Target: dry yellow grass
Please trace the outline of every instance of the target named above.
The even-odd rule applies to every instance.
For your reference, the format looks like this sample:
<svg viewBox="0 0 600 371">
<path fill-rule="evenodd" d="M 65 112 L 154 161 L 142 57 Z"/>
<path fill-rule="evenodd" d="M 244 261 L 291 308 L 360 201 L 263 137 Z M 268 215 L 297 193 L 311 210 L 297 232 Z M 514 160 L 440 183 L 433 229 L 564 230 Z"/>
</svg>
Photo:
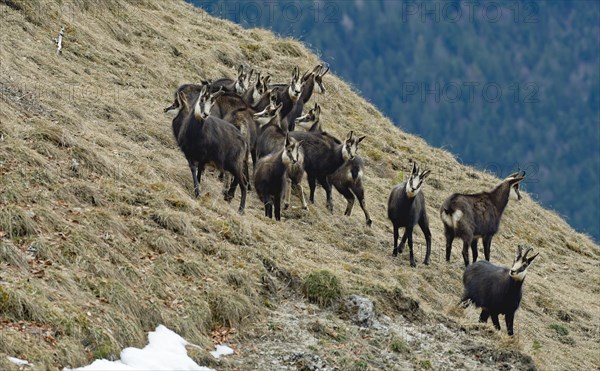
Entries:
<svg viewBox="0 0 600 371">
<path fill-rule="evenodd" d="M 28 359 L 40 367 L 80 366 L 95 357 L 115 356 L 124 346 L 143 346 L 145 333 L 161 322 L 196 344 L 210 345 L 210 330 L 221 325 L 237 327 L 242 344 L 252 325 L 260 324 L 267 310 L 276 310 L 281 294 L 268 282 L 271 275 L 287 283 L 287 289 L 300 296 L 303 280 L 313 272 L 327 270 L 338 278 L 345 292 L 370 296 L 388 316 L 398 315 L 398 293 L 419 301 L 422 312 L 416 320 L 448 319 L 454 326 L 464 326 L 483 343 L 530 354 L 540 369 L 597 369 L 600 365 L 600 278 L 598 274 L 600 250 L 588 237 L 573 231 L 559 216 L 542 208 L 527 195 L 521 203 L 510 203 L 492 247 L 492 261 L 508 265 L 518 242 L 529 244 L 542 253 L 530 270 L 524 289 L 524 299 L 516 320 L 516 338 L 477 329 L 475 309 L 455 310 L 461 294 L 462 261 L 456 244 L 450 264 L 443 261 L 443 234 L 437 208 L 451 192 L 490 189 L 498 179 L 461 165 L 449 152 L 429 147 L 425 141 L 398 129 L 333 74 L 326 76 L 327 95 L 313 97 L 323 106 L 322 119 L 327 130 L 341 137 L 351 130 L 368 135 L 360 151 L 365 158 L 367 201 L 374 227 L 367 229 L 359 209 L 350 218 L 341 215 L 346 201 L 335 193 L 335 217 L 326 212 L 323 191 L 317 190 L 316 204 L 308 213 L 297 210 L 284 212 L 281 224 L 264 219 L 256 194 L 249 193 L 246 215 L 238 216 L 235 205 L 223 203 L 217 178 L 210 173 L 203 184 L 203 197 L 194 200 L 189 170 L 171 135 L 170 119 L 161 112 L 170 102 L 173 90 L 181 83 L 234 75 L 234 67 L 243 62 L 274 75 L 273 81 L 286 81 L 294 65 L 306 71 L 320 60 L 297 41 L 276 38 L 266 30 L 245 30 L 233 24 L 213 18 L 183 2 L 151 0 L 55 2 L 0 0 L 2 20 L 0 68 L 0 277 L 0 353 Z M 433 172 L 424 189 L 433 235 L 432 266 L 411 269 L 405 252 L 397 262 L 391 259 L 392 232 L 385 213 L 387 194 L 414 159 Z M 56 56 L 53 40 L 62 24 L 66 29 L 62 56 Z M 418 261 L 422 261 L 425 240 L 419 232 L 415 233 Z M 12 367 L 0 356 L 0 368 Z"/>
</svg>

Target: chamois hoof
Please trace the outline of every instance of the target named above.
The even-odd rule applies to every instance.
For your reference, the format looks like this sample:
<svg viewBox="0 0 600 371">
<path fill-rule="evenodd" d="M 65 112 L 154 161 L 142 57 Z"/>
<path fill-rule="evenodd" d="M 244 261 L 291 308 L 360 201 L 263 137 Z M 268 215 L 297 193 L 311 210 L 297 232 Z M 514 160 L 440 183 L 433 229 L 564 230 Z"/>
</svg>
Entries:
<svg viewBox="0 0 600 371">
<path fill-rule="evenodd" d="M 286 210 L 288 210 L 289 206 L 289 204 L 288 203 L 284 203 L 283 209 Z"/>
<path fill-rule="evenodd" d="M 430 265 L 430 260 L 424 260 L 423 264 L 426 265 Z"/>
<path fill-rule="evenodd" d="M 238 212 L 240 215 L 244 215 L 245 214 L 245 210 L 242 208 L 241 207 L 238 211 Z"/>
<path fill-rule="evenodd" d="M 309 211 L 309 209 L 308 205 L 304 205 L 306 206 L 302 206 L 303 210 Z"/>
<path fill-rule="evenodd" d="M 225 194 L 224 196 L 224 200 L 227 202 L 231 202 L 233 200 L 234 196 L 229 194 Z"/>
<path fill-rule="evenodd" d="M 369 219 L 366 221 L 366 225 L 369 227 L 373 226 L 372 225 L 372 221 L 373 220 Z"/>
<path fill-rule="evenodd" d="M 417 266 L 417 264 L 413 261 L 414 262 L 410 262 L 410 266 L 413 268 L 416 268 Z"/>
</svg>

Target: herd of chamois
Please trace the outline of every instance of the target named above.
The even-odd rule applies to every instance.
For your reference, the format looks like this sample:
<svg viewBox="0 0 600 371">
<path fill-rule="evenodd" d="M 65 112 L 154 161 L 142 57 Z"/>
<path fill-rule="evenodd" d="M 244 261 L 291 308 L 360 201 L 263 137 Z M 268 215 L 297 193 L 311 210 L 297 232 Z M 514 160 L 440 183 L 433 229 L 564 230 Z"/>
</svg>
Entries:
<svg viewBox="0 0 600 371">
<path fill-rule="evenodd" d="M 356 198 L 364 212 L 367 226 L 371 226 L 372 222 L 365 203 L 365 192 L 362 182 L 364 161 L 357 154 L 359 144 L 366 138 L 350 131 L 342 141 L 323 130 L 320 120 L 321 108 L 317 103 L 303 115 L 304 108 L 316 88 L 323 94 L 325 90 L 323 78 L 329 70 L 321 64 L 301 75 L 298 68 L 294 69 L 289 83 L 272 83 L 270 74 L 265 76 L 240 66 L 235 79 L 223 78 L 213 81 L 182 85 L 175 91 L 173 103 L 163 110 L 173 115 L 172 126 L 174 137 L 187 160 L 193 177 L 195 196 L 200 196 L 200 184 L 205 165 L 211 164 L 221 171 L 220 179 L 225 180 L 225 172 L 234 177 L 230 182 L 224 181 L 224 196 L 226 201 L 233 200 L 237 186 L 241 193 L 239 212 L 244 213 L 247 191 L 251 189 L 251 177 L 257 194 L 264 205 L 265 216 L 280 220 L 282 198 L 285 208 L 289 207 L 292 190 L 301 200 L 303 209 L 308 209 L 302 182 L 305 174 L 309 185 L 309 200 L 313 204 L 317 181 L 326 192 L 327 209 L 333 213 L 332 188 L 336 188 L 348 202 L 344 215 L 350 215 Z M 527 257 L 532 248 L 519 246 L 511 269 L 489 264 L 492 238 L 498 230 L 501 217 L 509 199 L 520 200 L 519 186 L 525 177 L 525 172 L 518 172 L 509 176 L 491 191 L 474 194 L 453 194 L 445 200 L 440 210 L 446 241 L 446 260 L 450 261 L 452 242 L 457 237 L 463 241 L 462 254 L 466 268 L 463 275 L 464 293 L 461 303 L 473 303 L 482 309 L 479 321 L 486 322 L 491 315 L 494 326 L 499 330 L 498 314 L 504 314 L 509 335 L 513 335 L 513 319 L 521 299 L 521 287 L 529 265 L 537 255 Z M 426 244 L 425 266 L 430 263 L 431 247 L 431 235 L 422 188 L 431 171 L 421 170 L 415 162 L 408 179 L 392 189 L 388 201 L 388 217 L 392 223 L 394 236 L 393 257 L 401 253 L 407 241 L 410 251 L 410 266 L 416 267 L 413 249 L 413 230 L 417 223 L 425 236 Z M 477 241 L 482 238 L 485 261 L 478 261 Z M 471 248 L 473 264 L 469 265 L 469 247 Z M 249 169 L 249 156 L 253 165 L 252 178 Z M 399 228 L 405 228 L 399 244 Z"/>
</svg>

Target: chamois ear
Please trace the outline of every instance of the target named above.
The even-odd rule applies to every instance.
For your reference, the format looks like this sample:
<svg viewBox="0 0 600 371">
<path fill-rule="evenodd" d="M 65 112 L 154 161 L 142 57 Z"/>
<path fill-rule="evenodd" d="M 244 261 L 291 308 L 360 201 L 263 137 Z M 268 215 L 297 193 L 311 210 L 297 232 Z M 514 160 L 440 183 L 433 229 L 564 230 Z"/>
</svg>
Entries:
<svg viewBox="0 0 600 371">
<path fill-rule="evenodd" d="M 430 170 L 426 170 L 421 173 L 420 178 L 423 180 L 427 178 L 431 173 L 431 171 Z"/>
<path fill-rule="evenodd" d="M 353 131 L 350 131 L 348 135 L 346 140 L 349 141 L 353 138 Z"/>
<path fill-rule="evenodd" d="M 188 103 L 186 98 L 185 93 L 181 92 L 177 92 L 177 97 L 178 105 L 183 108 L 186 112 L 189 110 Z"/>
<path fill-rule="evenodd" d="M 329 71 L 330 67 L 328 65 L 327 67 L 323 72 L 324 66 L 321 65 L 321 71 L 319 72 L 319 76 L 322 77 Z"/>
<path fill-rule="evenodd" d="M 319 104 L 315 103 L 315 107 L 314 110 L 315 110 L 314 112 L 317 117 L 320 116 L 321 110 L 321 108 Z"/>
<path fill-rule="evenodd" d="M 411 173 L 412 176 L 414 176 L 418 175 L 419 170 L 416 162 L 413 162 L 413 167 Z"/>
<path fill-rule="evenodd" d="M 367 137 L 365 136 L 361 136 L 363 137 L 359 137 L 357 141 L 357 143 L 359 143 Z"/>
<path fill-rule="evenodd" d="M 238 72 L 237 70 L 238 77 L 242 75 L 244 70 L 244 68 L 242 64 L 241 63 L 239 67 L 238 68 Z"/>
<path fill-rule="evenodd" d="M 287 147 L 291 144 L 290 140 L 289 133 L 286 133 L 285 142 L 285 147 Z"/>
</svg>

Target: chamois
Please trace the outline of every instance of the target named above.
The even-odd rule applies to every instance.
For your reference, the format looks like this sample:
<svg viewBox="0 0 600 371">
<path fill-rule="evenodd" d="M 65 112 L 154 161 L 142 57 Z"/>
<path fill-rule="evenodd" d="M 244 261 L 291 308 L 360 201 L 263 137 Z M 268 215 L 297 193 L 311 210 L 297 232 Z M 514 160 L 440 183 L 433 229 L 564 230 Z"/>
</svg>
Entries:
<svg viewBox="0 0 600 371">
<path fill-rule="evenodd" d="M 229 202 L 234 196 L 236 187 L 239 183 L 241 191 L 241 198 L 239 212 L 243 213 L 245 208 L 248 164 L 247 165 L 248 146 L 240 131 L 230 123 L 209 115 L 215 98 L 209 94 L 208 88 L 203 88 L 192 110 L 188 109 L 186 96 L 181 92 L 177 92 L 177 98 L 180 109 L 178 115 L 173 121 L 173 131 L 178 144 L 188 161 L 193 178 L 196 198 L 200 193 L 200 183 L 201 175 L 207 163 L 212 163 L 218 168 L 229 172 L 233 175 L 234 179 L 224 198 Z M 182 114 L 186 117 L 181 119 Z"/>
<path fill-rule="evenodd" d="M 296 119 L 302 115 L 305 103 L 307 103 L 312 96 L 316 81 L 317 76 L 321 76 L 319 87 L 322 89 L 322 75 L 319 74 L 323 67 L 320 64 L 311 71 L 306 71 L 303 75 L 301 79 L 303 85 L 302 91 L 299 98 L 295 101 L 291 110 L 285 117 L 285 123 L 287 126 L 289 131 L 294 131 L 295 127 Z"/>
<path fill-rule="evenodd" d="M 339 193 L 340 192 L 344 196 L 347 201 L 347 206 L 344 215 L 349 216 L 351 215 L 356 196 L 365 215 L 367 227 L 372 225 L 372 221 L 366 207 L 364 196 L 365 191 L 362 183 L 363 169 L 363 159 L 356 155 L 355 157 L 344 162 L 333 174 L 328 177 L 330 181 Z"/>
<path fill-rule="evenodd" d="M 474 194 L 454 194 L 445 200 L 440 211 L 440 216 L 444 226 L 446 242 L 446 261 L 450 260 L 452 244 L 455 237 L 461 238 L 463 242 L 463 248 L 462 253 L 465 265 L 469 266 L 469 246 L 471 247 L 474 263 L 478 258 L 477 239 L 482 238 L 483 242 L 485 259 L 489 261 L 492 239 L 498 230 L 501 218 L 509 199 L 520 200 L 519 183 L 525 178 L 525 172 L 521 171 L 510 175 L 491 191 Z"/>
<path fill-rule="evenodd" d="M 286 135 L 284 147 L 277 152 L 266 156 L 260 159 L 257 164 L 254 181 L 257 194 L 265 206 L 265 216 L 272 218 L 274 209 L 275 218 L 278 222 L 281 217 L 281 199 L 285 191 L 289 198 L 290 187 L 288 183 L 295 185 L 299 185 L 303 176 L 303 152 L 300 143 Z"/>
<path fill-rule="evenodd" d="M 274 88 L 276 92 L 276 103 L 283 103 L 282 109 L 280 112 L 280 117 L 285 131 L 288 131 L 289 127 L 286 118 L 291 111 L 301 95 L 306 82 L 303 82 L 299 75 L 298 67 L 295 67 L 292 76 L 291 80 L 289 85 Z M 292 126 L 294 123 L 292 120 Z"/>
<path fill-rule="evenodd" d="M 353 159 L 356 155 L 359 143 L 366 137 L 355 137 L 353 131 L 350 131 L 344 143 L 325 132 L 320 133 L 304 132 L 290 132 L 289 135 L 297 140 L 303 140 L 304 158 L 304 166 L 307 176 L 310 189 L 310 201 L 314 204 L 314 196 L 317 180 L 325 190 L 327 197 L 327 209 L 333 213 L 332 186 L 327 177 L 335 172 L 345 161 Z"/>
<path fill-rule="evenodd" d="M 275 107 L 269 105 L 265 110 L 254 115 L 255 120 L 261 125 L 257 142 L 257 158 L 262 158 L 275 152 L 283 146 L 285 142 L 287 134 L 281 127 L 279 112 L 282 107 L 281 103 Z M 308 210 L 308 206 L 305 199 L 304 190 L 300 182 L 292 182 L 291 186 L 287 188 L 287 193 L 283 209 L 287 209 L 290 205 L 291 191 L 293 189 L 301 200 L 303 209 Z"/>
<path fill-rule="evenodd" d="M 497 330 L 501 329 L 498 317 L 499 314 L 504 314 L 508 335 L 512 336 L 515 312 L 519 308 L 522 297 L 522 286 L 529 266 L 539 253 L 527 258 L 528 254 L 533 248 L 518 245 L 512 268 L 497 266 L 487 261 L 478 261 L 467 267 L 463 274 L 464 293 L 460 303 L 467 307 L 472 302 L 478 307 L 483 308 L 478 321 L 486 323 L 490 315 L 494 326 Z"/>
<path fill-rule="evenodd" d="M 268 155 L 276 151 L 281 148 L 285 139 L 286 133 L 281 126 L 281 121 L 279 113 L 282 108 L 282 103 L 280 103 L 276 106 L 270 105 L 262 111 L 254 114 L 254 119 L 260 126 L 258 132 L 258 136 L 256 148 L 256 155 L 258 159 Z"/>
<path fill-rule="evenodd" d="M 237 72 L 237 76 L 236 81 L 228 78 L 222 78 L 217 80 L 210 83 L 209 87 L 209 91 L 212 93 L 216 92 L 222 89 L 227 92 L 234 92 L 241 95 L 250 87 L 250 83 L 254 70 L 252 69 L 248 72 L 245 70 L 243 65 L 240 65 Z"/>
<path fill-rule="evenodd" d="M 321 108 L 319 104 L 315 103 L 314 107 L 308 111 L 308 113 L 300 117 L 296 118 L 295 125 L 309 132 L 322 132 L 322 127 L 320 122 L 320 118 Z"/>
<path fill-rule="evenodd" d="M 413 165 L 412 171 L 407 181 L 400 184 L 393 188 L 388 199 L 388 217 L 392 222 L 393 226 L 394 240 L 393 256 L 396 257 L 399 252 L 402 253 L 405 244 L 407 240 L 410 251 L 410 265 L 416 268 L 416 263 L 414 257 L 412 237 L 414 226 L 418 224 L 424 234 L 426 242 L 426 253 L 424 261 L 424 265 L 429 265 L 430 261 L 431 247 L 431 234 L 425 204 L 424 194 L 421 190 L 424 181 L 429 175 L 431 171 L 421 171 L 415 162 Z M 405 230 L 399 246 L 398 247 L 399 229 L 404 226 Z"/>
</svg>

